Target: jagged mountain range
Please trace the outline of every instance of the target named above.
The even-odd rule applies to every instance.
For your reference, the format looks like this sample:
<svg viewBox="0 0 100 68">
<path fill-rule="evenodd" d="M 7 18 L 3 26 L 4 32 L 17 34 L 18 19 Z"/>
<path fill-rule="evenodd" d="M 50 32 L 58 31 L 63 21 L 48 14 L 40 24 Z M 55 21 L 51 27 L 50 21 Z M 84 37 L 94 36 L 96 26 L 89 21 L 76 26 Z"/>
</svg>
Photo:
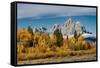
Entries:
<svg viewBox="0 0 100 68">
<path fill-rule="evenodd" d="M 46 27 L 34 28 L 33 31 L 34 32 L 38 31 L 42 33 L 49 32 L 47 33 L 53 34 L 53 32 L 57 29 L 61 30 L 61 31 L 64 37 L 65 36 L 69 36 L 67 37 L 73 36 L 75 31 L 78 33 L 76 34 L 81 34 L 86 33 L 91 34 L 91 32 L 88 32 L 85 27 L 85 26 L 82 25 L 80 21 L 75 22 L 70 18 L 66 21 L 65 22 L 65 23 L 61 25 L 57 24 L 54 24 L 51 28 L 47 29 Z"/>
<path fill-rule="evenodd" d="M 42 33 L 45 33 L 47 30 L 47 28 L 43 27 L 39 27 L 41 28 L 33 28 L 33 32 L 37 32 L 38 31 Z"/>
<path fill-rule="evenodd" d="M 80 21 L 75 22 L 70 18 L 66 21 L 65 22 L 63 25 L 54 24 L 54 25 L 50 30 L 51 34 L 52 33 L 57 29 L 61 30 L 61 31 L 64 37 L 65 36 L 69 36 L 69 37 L 74 35 L 75 30 L 79 36 L 79 34 L 81 34 L 85 33 L 89 33 L 90 34 L 92 32 L 88 32 L 85 27 L 86 26 L 83 26 L 80 22 Z"/>
</svg>

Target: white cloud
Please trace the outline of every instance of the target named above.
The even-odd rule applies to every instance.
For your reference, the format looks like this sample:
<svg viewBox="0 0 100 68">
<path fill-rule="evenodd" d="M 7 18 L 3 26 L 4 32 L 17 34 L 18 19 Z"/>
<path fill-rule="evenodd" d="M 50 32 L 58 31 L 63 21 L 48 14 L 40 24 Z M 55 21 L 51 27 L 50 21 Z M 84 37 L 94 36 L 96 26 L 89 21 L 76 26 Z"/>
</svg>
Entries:
<svg viewBox="0 0 100 68">
<path fill-rule="evenodd" d="M 81 7 L 75 7 L 71 6 L 73 7 L 69 6 L 59 6 L 45 5 L 41 5 L 37 4 L 39 5 L 31 4 L 20 4 L 19 2 L 17 10 L 18 14 L 17 12 L 18 16 L 17 14 L 18 18 L 32 17 L 40 17 L 44 15 L 51 15 L 49 14 L 53 15 L 54 14 L 56 16 L 69 16 L 82 15 L 96 15 L 96 8 Z"/>
</svg>

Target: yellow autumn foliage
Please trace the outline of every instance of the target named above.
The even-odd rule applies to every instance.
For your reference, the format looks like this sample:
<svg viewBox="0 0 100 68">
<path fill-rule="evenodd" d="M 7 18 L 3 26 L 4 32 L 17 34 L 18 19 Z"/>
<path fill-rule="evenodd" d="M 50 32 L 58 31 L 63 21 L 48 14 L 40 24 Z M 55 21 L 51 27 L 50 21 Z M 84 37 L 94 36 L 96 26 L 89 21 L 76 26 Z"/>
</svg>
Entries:
<svg viewBox="0 0 100 68">
<path fill-rule="evenodd" d="M 31 40 L 32 36 L 31 35 L 28 31 L 24 29 L 25 30 L 19 29 L 21 30 L 17 30 L 17 39 L 19 39 L 21 41 L 26 41 Z"/>
<path fill-rule="evenodd" d="M 17 60 L 19 61 L 26 60 L 39 59 L 53 57 L 58 57 L 71 56 L 80 55 L 91 54 L 95 54 L 96 52 L 96 42 L 94 42 L 91 44 L 90 44 L 86 41 L 84 40 L 83 36 L 81 36 L 77 39 L 73 38 L 65 39 L 63 41 L 63 45 L 59 46 L 61 47 L 56 46 L 57 39 L 55 35 L 49 36 L 49 34 L 47 33 L 42 34 L 39 32 L 35 32 L 33 36 L 26 30 L 24 29 L 20 29 L 22 30 L 17 30 L 17 40 L 18 38 L 17 47 Z M 26 48 L 26 46 L 31 40 L 33 44 L 33 46 L 35 45 L 35 47 L 29 47 L 28 45 Z M 24 43 L 26 44 L 21 44 Z M 25 42 L 22 42 L 23 41 Z"/>
</svg>

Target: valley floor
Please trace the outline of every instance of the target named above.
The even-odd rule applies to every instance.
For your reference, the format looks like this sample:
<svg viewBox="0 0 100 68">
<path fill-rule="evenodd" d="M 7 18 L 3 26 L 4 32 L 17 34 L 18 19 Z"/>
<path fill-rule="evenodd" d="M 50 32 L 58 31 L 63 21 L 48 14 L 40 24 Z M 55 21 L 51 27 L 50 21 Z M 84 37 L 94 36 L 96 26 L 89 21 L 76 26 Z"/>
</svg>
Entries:
<svg viewBox="0 0 100 68">
<path fill-rule="evenodd" d="M 82 61 L 95 61 L 96 59 L 96 54 L 91 54 L 87 55 L 77 56 L 72 56 L 58 57 L 54 57 L 42 59 L 29 60 L 23 61 L 18 61 L 18 65 L 27 64 L 37 64 L 50 63 L 54 63 L 65 62 L 69 62 Z"/>
</svg>

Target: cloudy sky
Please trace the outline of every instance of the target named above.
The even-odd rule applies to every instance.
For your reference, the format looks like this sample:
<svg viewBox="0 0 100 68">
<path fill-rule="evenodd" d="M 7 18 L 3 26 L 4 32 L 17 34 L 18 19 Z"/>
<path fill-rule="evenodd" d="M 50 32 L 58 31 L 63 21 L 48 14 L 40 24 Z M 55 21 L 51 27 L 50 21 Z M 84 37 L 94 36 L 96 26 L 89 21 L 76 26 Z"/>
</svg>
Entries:
<svg viewBox="0 0 100 68">
<path fill-rule="evenodd" d="M 78 7 L 64 6 L 59 6 L 45 5 L 41 5 L 37 4 L 39 5 L 35 4 L 23 4 L 19 3 L 17 6 L 17 18 L 19 19 L 20 18 L 33 17 L 38 18 L 50 16 L 52 17 L 59 16 L 73 16 L 88 15 L 96 15 L 96 8 L 92 8 L 88 7 L 90 8 L 86 7 Z"/>
</svg>

